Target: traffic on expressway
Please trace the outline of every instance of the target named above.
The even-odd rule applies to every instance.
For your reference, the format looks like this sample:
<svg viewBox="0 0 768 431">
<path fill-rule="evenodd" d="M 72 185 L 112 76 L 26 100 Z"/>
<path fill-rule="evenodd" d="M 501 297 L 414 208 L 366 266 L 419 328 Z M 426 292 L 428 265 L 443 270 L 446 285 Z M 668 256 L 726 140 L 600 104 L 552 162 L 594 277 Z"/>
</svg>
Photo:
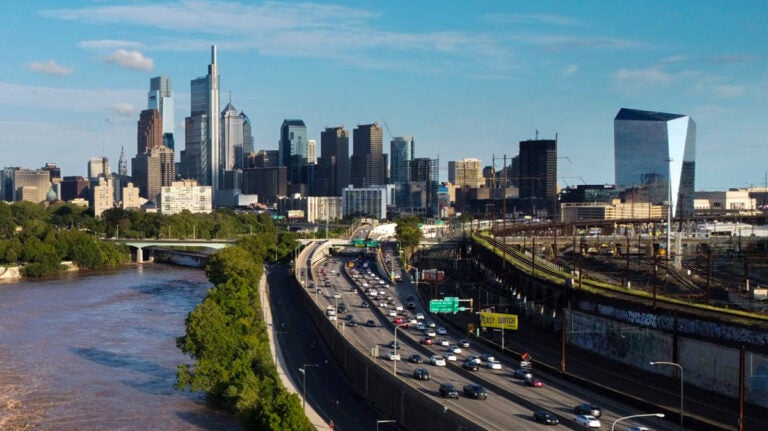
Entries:
<svg viewBox="0 0 768 431">
<path fill-rule="evenodd" d="M 586 390 L 554 376 L 541 374 L 528 362 L 515 358 L 493 354 L 467 332 L 457 332 L 442 316 L 430 313 L 391 249 L 346 248 L 324 258 L 312 257 L 321 244 L 314 242 L 305 248 L 297 262 L 295 275 L 306 292 L 345 338 L 360 351 L 370 355 L 379 366 L 398 376 L 402 383 L 418 389 L 424 396 L 434 397 L 448 409 L 458 413 L 483 428 L 490 430 L 540 430 L 555 426 L 571 429 L 594 427 L 610 428 L 620 421 L 621 430 L 637 427 L 661 431 L 679 429 L 673 420 L 665 421 L 654 412 L 643 412 Z"/>
</svg>

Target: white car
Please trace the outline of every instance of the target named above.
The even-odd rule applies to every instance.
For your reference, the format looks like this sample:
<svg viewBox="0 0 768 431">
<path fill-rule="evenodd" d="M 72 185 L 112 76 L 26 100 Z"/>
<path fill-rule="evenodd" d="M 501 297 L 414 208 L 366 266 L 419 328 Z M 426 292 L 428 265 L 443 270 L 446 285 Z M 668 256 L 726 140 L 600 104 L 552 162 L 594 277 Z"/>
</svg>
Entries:
<svg viewBox="0 0 768 431">
<path fill-rule="evenodd" d="M 430 321 L 427 322 L 427 327 L 431 328 L 435 328 L 436 326 L 434 322 Z"/>
<path fill-rule="evenodd" d="M 498 361 L 492 360 L 494 361 L 489 361 L 486 363 L 486 367 L 490 369 L 499 370 L 503 369 L 502 368 L 501 363 Z"/>
<path fill-rule="evenodd" d="M 396 305 L 395 310 L 399 311 L 403 311 L 403 306 L 401 305 Z"/>
<path fill-rule="evenodd" d="M 397 317 L 397 315 L 398 315 L 396 310 L 390 310 L 388 313 L 389 316 L 392 317 Z"/>
<path fill-rule="evenodd" d="M 437 335 L 435 331 L 432 329 L 428 329 L 425 331 L 425 335 L 429 337 L 435 337 Z"/>
<path fill-rule="evenodd" d="M 437 340 L 436 343 L 437 344 L 441 346 L 449 346 L 449 340 L 444 338 L 441 338 Z"/>
<path fill-rule="evenodd" d="M 443 353 L 443 358 L 444 358 L 448 361 L 457 361 L 457 356 L 453 353 L 449 351 L 447 351 Z"/>
<path fill-rule="evenodd" d="M 481 356 L 481 358 L 483 361 L 490 362 L 495 360 L 495 357 L 492 355 L 487 353 L 483 353 Z"/>
<path fill-rule="evenodd" d="M 438 335 L 447 335 L 447 330 L 443 327 L 438 327 L 436 331 Z"/>
<path fill-rule="evenodd" d="M 452 345 L 448 347 L 448 351 L 449 351 L 455 354 L 460 354 L 462 353 L 462 349 L 459 347 L 455 345 Z"/>
<path fill-rule="evenodd" d="M 400 361 L 400 354 L 393 350 L 389 350 L 386 356 L 387 356 L 387 359 L 391 361 Z"/>
<path fill-rule="evenodd" d="M 590 428 L 600 428 L 601 424 L 599 420 L 595 417 L 590 415 L 578 415 L 572 419 L 578 424 Z"/>
<path fill-rule="evenodd" d="M 424 316 L 422 313 L 416 313 L 415 316 L 416 319 L 419 320 L 424 320 L 425 317 Z"/>
<path fill-rule="evenodd" d="M 446 360 L 441 357 L 436 355 L 432 355 L 430 358 L 430 363 L 435 366 L 446 366 Z"/>
<path fill-rule="evenodd" d="M 471 354 L 466 357 L 467 362 L 468 361 L 473 362 L 479 364 L 483 363 L 482 362 L 480 357 L 476 355 Z"/>
</svg>

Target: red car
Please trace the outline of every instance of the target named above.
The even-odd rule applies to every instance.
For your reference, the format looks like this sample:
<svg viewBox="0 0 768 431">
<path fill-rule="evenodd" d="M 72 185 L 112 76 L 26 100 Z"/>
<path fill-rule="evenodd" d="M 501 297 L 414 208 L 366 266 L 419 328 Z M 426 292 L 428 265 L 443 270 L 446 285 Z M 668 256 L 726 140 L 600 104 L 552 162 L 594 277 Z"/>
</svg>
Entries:
<svg viewBox="0 0 768 431">
<path fill-rule="evenodd" d="M 421 344 L 427 345 L 431 345 L 433 344 L 433 340 L 429 337 L 425 337 L 420 340 Z"/>
<path fill-rule="evenodd" d="M 396 317 L 398 318 L 394 319 L 394 324 L 398 325 L 403 323 L 403 319 L 400 317 Z"/>
<path fill-rule="evenodd" d="M 528 386 L 535 387 L 542 387 L 545 385 L 541 381 L 535 378 L 527 378 L 526 380 L 525 378 L 525 382 Z"/>
</svg>

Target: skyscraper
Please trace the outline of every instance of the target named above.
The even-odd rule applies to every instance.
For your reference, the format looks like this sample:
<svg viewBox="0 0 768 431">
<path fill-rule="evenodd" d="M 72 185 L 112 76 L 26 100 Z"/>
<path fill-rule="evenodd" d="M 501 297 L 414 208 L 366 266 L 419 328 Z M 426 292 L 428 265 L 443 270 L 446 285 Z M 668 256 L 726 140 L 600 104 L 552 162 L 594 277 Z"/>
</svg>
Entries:
<svg viewBox="0 0 768 431">
<path fill-rule="evenodd" d="M 238 163 L 238 157 L 242 161 L 244 135 L 243 130 L 243 118 L 230 101 L 221 113 L 221 125 L 222 133 L 220 162 L 221 160 L 221 170 L 232 170 L 241 166 L 241 162 Z"/>
<path fill-rule="evenodd" d="M 301 168 L 307 164 L 308 154 L 308 146 L 306 126 L 302 119 L 285 119 L 282 124 L 280 131 L 279 154 L 279 165 L 284 166 L 288 168 L 288 181 L 291 183 L 301 183 Z"/>
<path fill-rule="evenodd" d="M 89 178 L 94 179 L 98 178 L 100 176 L 110 176 L 110 169 L 107 157 L 93 157 L 89 160 L 88 165 L 88 174 Z"/>
<path fill-rule="evenodd" d="M 376 123 L 371 124 L 359 125 L 353 130 L 353 153 L 351 160 L 350 180 L 354 187 L 362 188 L 377 185 L 382 185 L 386 184 L 387 172 L 387 156 L 383 151 L 383 135 L 382 128 Z"/>
<path fill-rule="evenodd" d="M 245 113 L 246 112 L 241 112 L 241 116 L 243 120 L 243 153 L 238 165 L 235 167 L 242 168 L 246 167 L 246 159 L 250 153 L 254 152 L 254 140 L 253 135 L 252 124 L 249 118 Z"/>
<path fill-rule="evenodd" d="M 163 134 L 163 125 L 160 113 L 157 109 L 148 109 L 141 111 L 137 131 L 137 155 L 146 153 L 151 150 L 160 146 L 164 145 Z"/>
<path fill-rule="evenodd" d="M 471 158 L 466 158 L 461 160 L 448 162 L 448 181 L 458 188 L 467 187 L 474 188 L 478 188 L 485 184 L 485 180 L 483 176 L 483 168 L 481 159 Z"/>
<path fill-rule="evenodd" d="M 191 92 L 191 109 L 190 116 L 185 119 L 185 149 L 181 155 L 182 176 L 198 180 L 199 185 L 211 185 L 214 195 L 219 188 L 220 174 L 220 144 L 221 134 L 219 120 L 219 82 L 218 67 L 216 61 L 216 45 L 211 47 L 211 63 L 208 67 L 208 75 L 194 79 L 190 82 Z"/>
<path fill-rule="evenodd" d="M 393 184 L 401 183 L 409 181 L 407 169 L 408 161 L 414 160 L 415 143 L 412 136 L 408 136 L 406 137 L 394 137 L 390 143 L 390 152 L 391 156 L 390 171 L 390 179 Z"/>
<path fill-rule="evenodd" d="M 150 88 L 148 94 L 148 109 L 156 109 L 160 114 L 162 122 L 162 144 L 175 151 L 174 126 L 174 105 L 171 86 L 171 80 L 169 77 L 159 76 L 150 79 Z"/>
<path fill-rule="evenodd" d="M 614 120 L 615 181 L 618 189 L 639 188 L 646 191 L 649 203 L 662 204 L 671 199 L 671 208 L 674 215 L 682 218 L 693 214 L 695 168 L 696 123 L 688 116 L 684 115 L 621 108 Z"/>
<path fill-rule="evenodd" d="M 125 154 L 124 149 L 125 148 L 121 147 L 121 152 L 119 157 L 118 166 L 118 174 L 121 176 L 127 176 L 128 174 L 127 163 L 127 157 Z"/>
<path fill-rule="evenodd" d="M 132 178 L 134 183 L 139 189 L 140 196 L 157 203 L 159 202 L 159 197 L 162 187 L 170 185 L 175 179 L 175 174 L 174 151 L 164 146 L 159 146 L 143 154 L 138 155 L 132 159 Z"/>
<path fill-rule="evenodd" d="M 316 190 L 314 194 L 318 196 L 341 196 L 342 189 L 349 185 L 350 177 L 349 138 L 349 133 L 343 126 L 326 128 L 321 134 L 321 153 L 318 162 L 318 172 L 316 180 Z"/>
<path fill-rule="evenodd" d="M 556 211 L 557 193 L 557 140 L 524 140 L 519 143 L 519 163 L 520 169 L 519 184 L 519 196 L 521 200 L 528 200 L 532 207 L 544 210 L 553 217 Z"/>
</svg>

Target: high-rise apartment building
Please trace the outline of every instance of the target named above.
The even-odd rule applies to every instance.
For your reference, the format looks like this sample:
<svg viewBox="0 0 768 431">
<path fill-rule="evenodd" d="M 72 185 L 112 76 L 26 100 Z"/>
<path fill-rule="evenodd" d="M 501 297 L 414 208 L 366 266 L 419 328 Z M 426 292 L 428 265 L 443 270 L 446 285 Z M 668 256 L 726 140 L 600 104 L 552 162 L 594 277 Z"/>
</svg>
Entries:
<svg viewBox="0 0 768 431">
<path fill-rule="evenodd" d="M 684 115 L 621 108 L 614 120 L 615 183 L 618 189 L 636 188 L 645 192 L 649 203 L 655 204 L 670 203 L 673 214 L 677 217 L 685 217 L 693 215 L 695 163 L 696 124 L 689 116 Z"/>
<path fill-rule="evenodd" d="M 359 125 L 353 130 L 353 153 L 351 158 L 350 183 L 356 187 L 361 188 L 386 184 L 387 174 L 387 154 L 383 153 L 383 132 L 381 127 L 376 123 L 371 124 Z"/>
<path fill-rule="evenodd" d="M 315 182 L 316 187 L 313 194 L 317 196 L 341 196 L 342 189 L 348 186 L 350 182 L 349 134 L 343 125 L 338 127 L 327 127 L 321 134 L 321 152 L 317 168 L 318 172 Z"/>
<path fill-rule="evenodd" d="M 160 114 L 162 125 L 162 144 L 175 151 L 174 126 L 174 105 L 171 86 L 171 78 L 163 76 L 159 76 L 150 79 L 150 89 L 148 93 L 148 109 L 156 109 Z"/>
<path fill-rule="evenodd" d="M 157 109 L 149 109 L 141 111 L 137 131 L 137 155 L 146 153 L 155 148 L 164 145 L 163 140 L 163 124 L 160 113 Z"/>
<path fill-rule="evenodd" d="M 199 186 L 195 180 L 185 180 L 183 181 L 175 181 L 168 185 L 162 187 L 160 194 L 160 204 L 159 206 L 161 214 L 168 215 L 176 214 L 186 210 L 192 213 L 212 213 L 212 186 Z"/>
<path fill-rule="evenodd" d="M 134 184 L 140 189 L 140 196 L 157 203 L 162 187 L 170 185 L 175 179 L 175 174 L 174 151 L 164 146 L 160 146 L 153 149 L 132 159 L 132 177 Z"/>
<path fill-rule="evenodd" d="M 414 159 L 415 143 L 412 136 L 408 136 L 406 137 L 394 137 L 390 143 L 390 155 L 391 159 L 390 164 L 390 179 L 393 184 L 401 183 L 409 181 L 407 169 L 408 162 Z"/>
<path fill-rule="evenodd" d="M 457 188 L 467 187 L 474 188 L 479 188 L 485 184 L 485 179 L 483 176 L 483 167 L 481 159 L 471 158 L 466 158 L 461 160 L 448 162 L 448 180 Z"/>
<path fill-rule="evenodd" d="M 220 173 L 220 138 L 221 140 L 219 101 L 219 78 L 216 54 L 216 46 L 211 46 L 211 63 L 208 67 L 208 75 L 191 80 L 190 116 L 185 119 L 185 149 L 181 155 L 181 176 L 197 180 L 201 185 L 211 185 L 214 194 L 219 189 Z"/>
<path fill-rule="evenodd" d="M 89 178 L 94 179 L 98 178 L 100 176 L 108 176 L 111 174 L 108 159 L 109 158 L 101 156 L 103 157 L 93 157 L 89 160 L 88 165 L 88 174 Z"/>
<path fill-rule="evenodd" d="M 303 120 L 297 119 L 285 119 L 282 124 L 280 131 L 279 154 L 279 165 L 284 166 L 288 168 L 288 181 L 291 183 L 301 183 L 301 170 L 303 166 L 307 164 L 308 156 L 308 145 L 306 125 Z"/>
<path fill-rule="evenodd" d="M 130 182 L 122 189 L 122 200 L 120 204 L 121 208 L 125 210 L 130 209 L 141 209 L 141 202 L 139 193 L 139 189 L 131 182 Z"/>
<path fill-rule="evenodd" d="M 556 211 L 557 197 L 557 140 L 541 140 L 537 139 L 519 142 L 519 164 L 520 168 L 519 185 L 519 198 L 524 201 L 528 200 L 530 204 L 538 209 L 537 213 L 546 212 L 554 217 Z"/>
<path fill-rule="evenodd" d="M 91 207 L 96 218 L 100 218 L 103 212 L 114 207 L 114 184 L 111 177 L 104 177 L 102 176 L 98 178 L 98 182 L 92 187 L 91 200 Z"/>
</svg>

